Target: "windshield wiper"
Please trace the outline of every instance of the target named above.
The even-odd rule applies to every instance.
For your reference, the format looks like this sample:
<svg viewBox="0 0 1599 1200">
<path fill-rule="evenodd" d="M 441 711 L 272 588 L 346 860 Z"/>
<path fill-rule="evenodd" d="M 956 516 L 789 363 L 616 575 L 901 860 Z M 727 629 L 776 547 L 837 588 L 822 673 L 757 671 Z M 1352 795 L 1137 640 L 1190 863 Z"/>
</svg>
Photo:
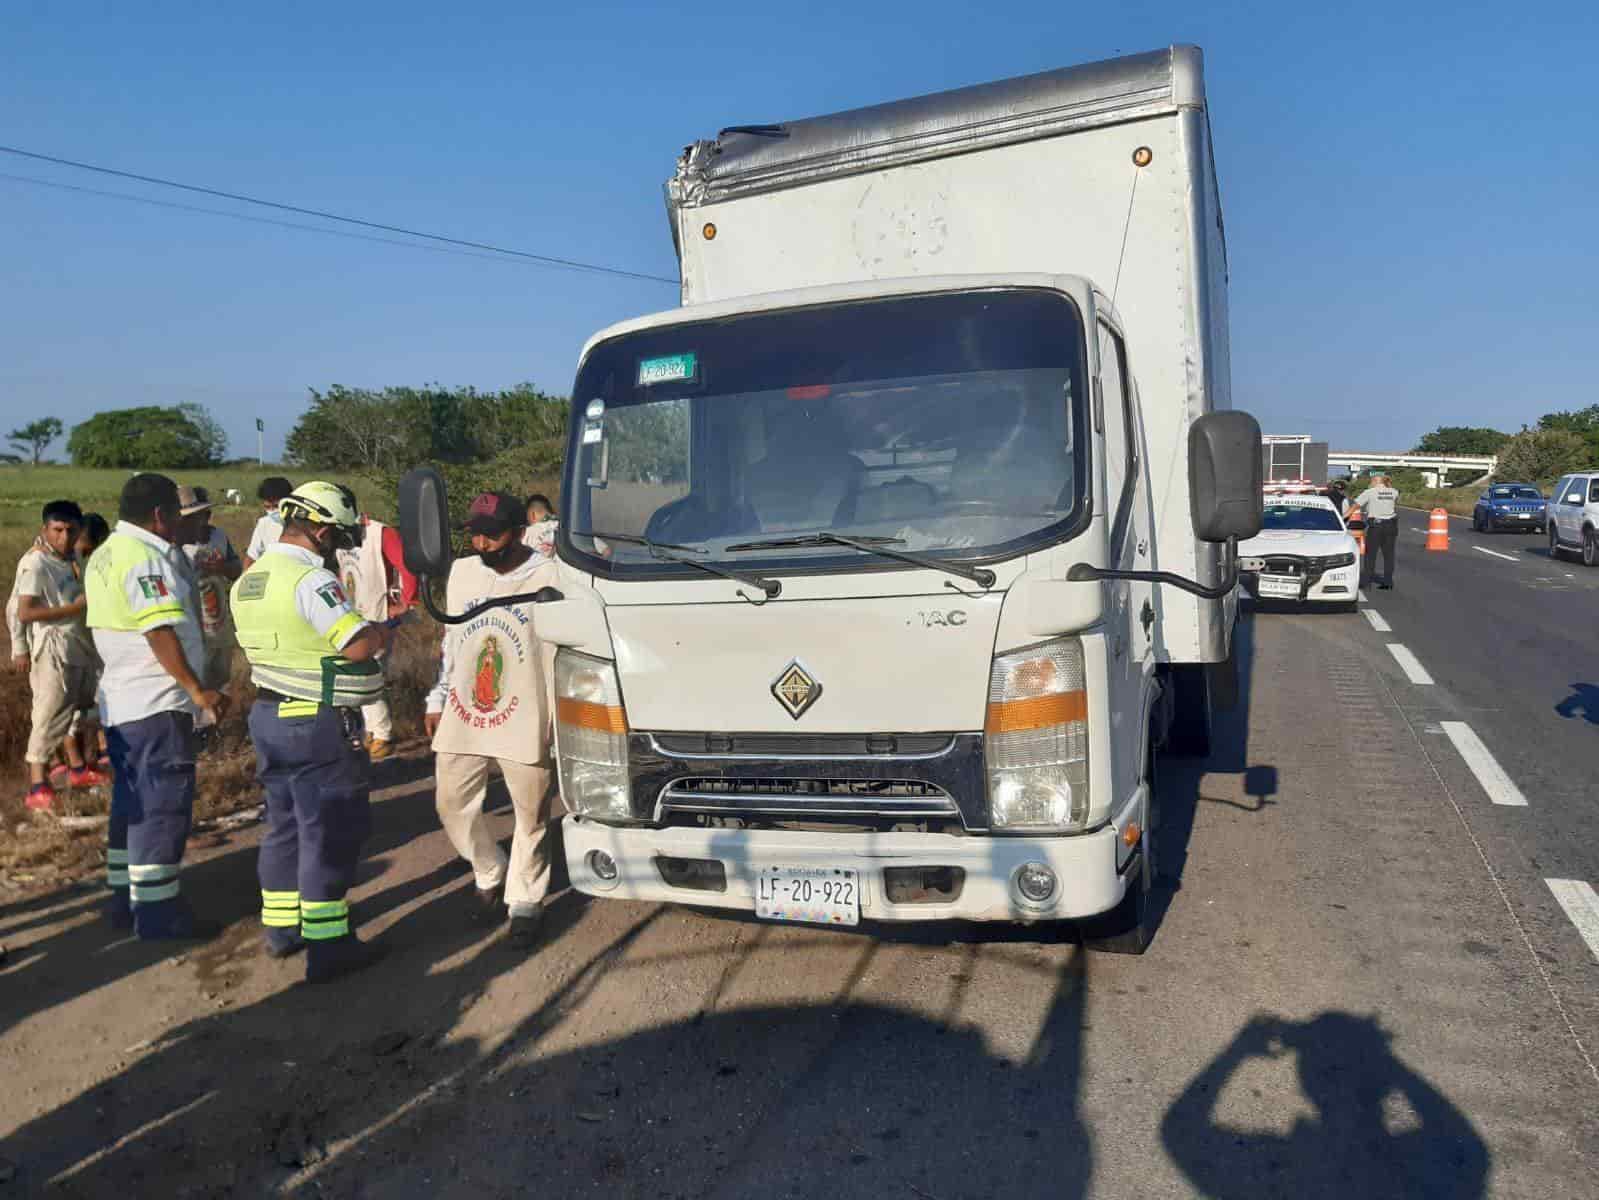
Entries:
<svg viewBox="0 0 1599 1200">
<path fill-rule="evenodd" d="M 657 543 L 641 536 L 592 531 L 576 532 L 569 535 L 643 546 L 656 558 L 692 566 L 710 574 L 759 590 L 763 596 L 758 600 L 742 592 L 738 595 L 758 605 L 781 594 L 780 581 L 729 570 L 689 556 L 693 553 L 705 553 L 696 548 L 667 543 Z"/>
<path fill-rule="evenodd" d="M 942 571 L 973 581 L 985 589 L 993 586 L 997 576 L 990 569 L 941 560 L 925 555 L 888 548 L 888 544 L 903 544 L 904 539 L 895 537 L 851 537 L 828 531 L 790 537 L 735 544 L 726 548 L 728 552 L 837 544 L 895 559 L 927 569 Z"/>
</svg>

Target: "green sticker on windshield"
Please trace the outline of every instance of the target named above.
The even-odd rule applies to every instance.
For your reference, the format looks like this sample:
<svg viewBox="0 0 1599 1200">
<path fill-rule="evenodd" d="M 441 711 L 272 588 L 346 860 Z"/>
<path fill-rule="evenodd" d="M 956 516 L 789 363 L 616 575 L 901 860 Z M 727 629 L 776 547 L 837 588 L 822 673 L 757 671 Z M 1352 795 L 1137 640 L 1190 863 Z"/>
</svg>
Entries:
<svg viewBox="0 0 1599 1200">
<path fill-rule="evenodd" d="M 697 372 L 697 355 L 692 352 L 641 360 L 638 367 L 637 386 L 644 387 L 660 384 L 695 379 Z"/>
</svg>

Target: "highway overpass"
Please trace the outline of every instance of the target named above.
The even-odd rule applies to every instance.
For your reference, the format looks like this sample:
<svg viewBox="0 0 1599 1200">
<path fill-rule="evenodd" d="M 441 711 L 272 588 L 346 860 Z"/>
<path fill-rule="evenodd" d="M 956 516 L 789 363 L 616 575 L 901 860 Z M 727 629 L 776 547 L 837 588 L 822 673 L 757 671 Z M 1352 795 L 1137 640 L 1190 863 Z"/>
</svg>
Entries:
<svg viewBox="0 0 1599 1200">
<path fill-rule="evenodd" d="M 1378 452 L 1329 449 L 1327 458 L 1329 470 L 1346 469 L 1350 474 L 1405 468 L 1419 470 L 1428 475 L 1431 486 L 1449 486 L 1451 482 L 1458 485 L 1467 484 L 1490 477 L 1497 468 L 1497 456 L 1423 454 L 1403 452 Z"/>
</svg>

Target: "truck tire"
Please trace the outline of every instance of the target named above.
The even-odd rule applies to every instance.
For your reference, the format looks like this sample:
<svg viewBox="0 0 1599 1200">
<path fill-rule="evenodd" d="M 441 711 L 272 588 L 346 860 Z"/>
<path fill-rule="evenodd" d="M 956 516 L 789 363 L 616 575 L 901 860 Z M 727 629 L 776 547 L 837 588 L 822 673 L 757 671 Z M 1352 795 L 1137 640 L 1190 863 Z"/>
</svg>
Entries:
<svg viewBox="0 0 1599 1200">
<path fill-rule="evenodd" d="M 1209 673 L 1203 665 L 1178 665 L 1172 667 L 1168 678 L 1174 691 L 1170 725 L 1165 746 L 1171 754 L 1183 757 L 1206 757 L 1211 753 L 1213 736 L 1213 709 Z"/>
</svg>

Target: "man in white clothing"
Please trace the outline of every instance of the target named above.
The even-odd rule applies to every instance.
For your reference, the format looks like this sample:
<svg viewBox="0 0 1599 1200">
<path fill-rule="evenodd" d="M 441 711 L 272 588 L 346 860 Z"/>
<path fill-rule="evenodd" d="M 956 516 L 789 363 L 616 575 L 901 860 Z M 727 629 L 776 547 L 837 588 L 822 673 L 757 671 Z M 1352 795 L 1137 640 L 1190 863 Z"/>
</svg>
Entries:
<svg viewBox="0 0 1599 1200">
<path fill-rule="evenodd" d="M 552 762 L 549 708 L 544 648 L 534 635 L 531 603 L 491 609 L 463 624 L 450 626 L 445 640 L 438 683 L 428 697 L 425 721 L 436 756 L 436 806 L 445 832 L 459 853 L 473 864 L 479 913 L 497 912 L 502 885 L 509 918 L 508 944 L 521 951 L 534 949 L 549 879 L 549 850 L 544 836 L 551 801 Z M 473 553 L 454 562 L 447 584 L 447 606 L 451 612 L 462 612 L 491 597 L 535 592 L 555 581 L 556 566 L 537 557 L 523 542 L 525 511 L 519 499 L 503 493 L 483 493 L 473 500 L 466 524 Z M 511 797 L 515 825 L 509 861 L 490 832 L 483 815 L 491 762 L 497 762 Z"/>
<path fill-rule="evenodd" d="M 534 493 L 526 499 L 527 527 L 522 540 L 538 556 L 547 560 L 553 558 L 555 553 L 554 545 L 558 527 L 557 519 L 549 498 L 540 493 Z"/>
<path fill-rule="evenodd" d="M 398 589 L 392 586 L 383 550 L 385 527 L 363 513 L 362 520 L 364 532 L 362 543 L 353 549 L 341 549 L 337 552 L 338 576 L 347 596 L 360 614 L 373 624 L 381 624 L 401 615 L 405 608 L 398 602 Z M 362 707 L 369 758 L 374 762 L 384 760 L 392 756 L 393 728 L 391 709 L 386 691 L 372 703 Z M 386 652 L 376 660 L 386 670 L 388 657 Z"/>
<path fill-rule="evenodd" d="M 232 584 L 242 573 L 242 563 L 226 532 L 211 524 L 212 505 L 204 487 L 179 487 L 181 525 L 178 540 L 193 571 L 204 645 L 204 660 L 197 671 L 206 687 L 220 690 L 226 686 L 231 676 L 235 639 L 228 593 Z"/>
<path fill-rule="evenodd" d="M 248 570 L 262 555 L 267 547 L 279 540 L 283 527 L 283 520 L 279 512 L 279 504 L 294 491 L 292 483 L 286 477 L 269 477 L 261 481 L 258 490 L 258 497 L 263 511 L 255 526 L 242 564 L 243 570 Z"/>
</svg>

